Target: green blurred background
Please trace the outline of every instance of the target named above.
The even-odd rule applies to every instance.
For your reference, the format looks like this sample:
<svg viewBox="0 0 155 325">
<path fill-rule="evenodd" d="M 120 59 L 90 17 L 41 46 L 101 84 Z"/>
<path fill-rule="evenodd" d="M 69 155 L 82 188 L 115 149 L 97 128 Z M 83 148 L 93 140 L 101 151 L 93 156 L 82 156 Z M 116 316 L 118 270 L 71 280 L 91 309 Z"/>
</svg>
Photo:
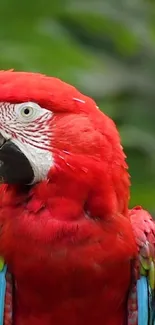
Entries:
<svg viewBox="0 0 155 325">
<path fill-rule="evenodd" d="M 155 214 L 155 5 L 153 1 L 131 0 L 59 0 L 55 1 L 39 0 L 29 0 L 25 1 L 15 0 L 0 0 L 0 69 L 14 68 L 18 70 L 36 71 L 59 77 L 68 82 L 73 84 L 82 91 L 95 99 L 102 110 L 112 117 L 119 127 L 129 164 L 132 184 L 131 193 L 131 206 L 135 204 L 141 204 Z"/>
</svg>

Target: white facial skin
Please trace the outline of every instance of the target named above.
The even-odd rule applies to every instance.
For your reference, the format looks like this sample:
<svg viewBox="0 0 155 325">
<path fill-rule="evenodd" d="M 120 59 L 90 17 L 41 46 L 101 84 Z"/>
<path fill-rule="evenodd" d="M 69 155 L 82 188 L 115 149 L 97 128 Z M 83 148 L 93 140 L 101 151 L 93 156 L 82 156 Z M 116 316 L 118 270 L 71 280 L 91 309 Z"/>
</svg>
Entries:
<svg viewBox="0 0 155 325">
<path fill-rule="evenodd" d="M 23 153 L 29 161 L 32 167 L 34 174 L 34 178 L 32 183 L 38 182 L 47 178 L 48 171 L 54 163 L 51 151 L 51 141 L 52 135 L 49 126 L 49 121 L 52 119 L 53 113 L 41 107 L 37 104 L 32 102 L 27 102 L 22 104 L 0 103 L 0 132 L 3 137 L 7 140 L 11 140 Z"/>
</svg>

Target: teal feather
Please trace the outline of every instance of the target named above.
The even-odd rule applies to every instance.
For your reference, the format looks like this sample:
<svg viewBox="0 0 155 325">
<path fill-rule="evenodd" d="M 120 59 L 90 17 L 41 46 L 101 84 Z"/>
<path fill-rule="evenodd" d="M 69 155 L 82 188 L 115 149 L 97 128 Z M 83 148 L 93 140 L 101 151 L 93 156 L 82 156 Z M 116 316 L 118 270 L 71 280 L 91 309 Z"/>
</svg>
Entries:
<svg viewBox="0 0 155 325">
<path fill-rule="evenodd" d="M 5 301 L 6 285 L 6 272 L 7 268 L 5 265 L 2 270 L 0 272 L 0 325 L 3 325 L 4 317 L 4 313 Z"/>
<path fill-rule="evenodd" d="M 147 279 L 145 276 L 141 276 L 139 280 L 137 282 L 137 296 L 138 314 L 138 325 L 148 325 L 149 317 L 149 311 L 148 309 L 149 299 L 148 284 Z M 152 324 L 153 323 L 149 324 L 152 325 Z"/>
</svg>

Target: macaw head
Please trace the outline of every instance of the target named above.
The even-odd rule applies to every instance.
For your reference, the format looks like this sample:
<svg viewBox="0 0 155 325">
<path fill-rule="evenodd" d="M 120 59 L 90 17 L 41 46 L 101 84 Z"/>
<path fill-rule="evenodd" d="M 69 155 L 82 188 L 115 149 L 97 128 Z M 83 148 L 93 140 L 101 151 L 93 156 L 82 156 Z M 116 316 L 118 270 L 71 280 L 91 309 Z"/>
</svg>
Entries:
<svg viewBox="0 0 155 325">
<path fill-rule="evenodd" d="M 79 200 L 85 205 L 90 214 L 95 214 L 97 218 L 104 212 L 108 214 L 118 212 L 123 213 L 127 210 L 129 194 L 129 180 L 127 171 L 127 167 L 118 132 L 112 120 L 99 110 L 94 101 L 90 98 L 81 94 L 77 89 L 56 78 L 48 77 L 41 74 L 9 71 L 0 71 L 0 177 L 2 182 L 14 187 L 18 184 L 32 188 L 39 183 L 54 184 L 61 190 L 61 197 L 67 195 L 76 195 Z"/>
</svg>

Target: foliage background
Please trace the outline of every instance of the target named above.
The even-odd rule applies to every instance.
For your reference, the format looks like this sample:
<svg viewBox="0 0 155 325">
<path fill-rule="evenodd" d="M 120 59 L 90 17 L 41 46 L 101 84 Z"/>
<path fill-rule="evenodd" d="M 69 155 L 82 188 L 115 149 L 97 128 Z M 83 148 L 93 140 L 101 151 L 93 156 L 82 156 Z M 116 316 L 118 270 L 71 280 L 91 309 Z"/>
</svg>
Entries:
<svg viewBox="0 0 155 325">
<path fill-rule="evenodd" d="M 59 77 L 76 86 L 82 91 L 95 98 L 100 108 L 112 117 L 118 125 L 129 163 L 132 183 L 131 198 L 131 205 L 141 204 L 155 214 L 155 5 L 153 0 L 74 0 L 37 0 L 29 0 L 25 1 L 15 0 L 0 0 L 0 69 L 14 68 L 18 70 L 33 71 L 38 71 Z"/>
</svg>

